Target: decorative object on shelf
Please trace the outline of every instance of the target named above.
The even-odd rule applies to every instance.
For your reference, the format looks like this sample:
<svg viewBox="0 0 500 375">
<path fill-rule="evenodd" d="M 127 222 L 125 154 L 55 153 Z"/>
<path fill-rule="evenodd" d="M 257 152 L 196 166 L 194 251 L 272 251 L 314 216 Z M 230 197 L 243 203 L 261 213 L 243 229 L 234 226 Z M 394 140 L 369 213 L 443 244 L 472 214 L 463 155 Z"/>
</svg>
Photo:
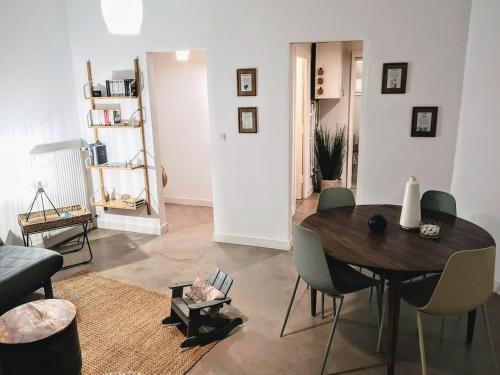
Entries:
<svg viewBox="0 0 500 375">
<path fill-rule="evenodd" d="M 319 87 L 317 91 L 318 95 L 323 95 L 324 90 L 323 89 L 322 87 Z"/>
<path fill-rule="evenodd" d="M 257 96 L 257 68 L 246 68 L 244 69 L 237 69 L 237 96 Z"/>
<path fill-rule="evenodd" d="M 238 113 L 239 133 L 257 133 L 258 127 L 258 122 L 257 118 L 258 114 L 257 107 L 238 107 Z"/>
<path fill-rule="evenodd" d="M 91 126 L 106 126 L 117 125 L 121 123 L 121 111 L 116 109 L 94 109 L 90 111 L 90 122 Z"/>
<path fill-rule="evenodd" d="M 321 85 L 322 84 L 324 83 L 324 79 L 321 77 L 320 76 L 317 80 L 317 83 Z"/>
<path fill-rule="evenodd" d="M 419 184 L 415 176 L 411 176 L 406 184 L 400 220 L 400 225 L 403 229 L 408 230 L 416 230 L 419 228 L 421 220 L 420 193 L 419 188 Z"/>
<path fill-rule="evenodd" d="M 106 145 L 102 143 L 96 143 L 92 144 L 89 144 L 90 155 L 90 159 L 89 160 L 91 164 L 89 165 L 93 165 L 97 166 L 105 164 L 108 162 L 107 157 Z"/>
<path fill-rule="evenodd" d="M 315 131 L 315 149 L 316 159 L 322 176 L 321 185 L 322 191 L 326 188 L 343 186 L 343 183 L 341 179 L 343 170 L 346 151 L 346 145 L 345 126 L 337 125 L 335 133 L 321 126 Z"/>
<path fill-rule="evenodd" d="M 108 163 L 107 158 L 103 158 L 99 153 L 100 149 L 94 150 L 90 159 L 94 161 L 94 165 L 86 166 L 97 171 L 99 178 L 99 187 L 91 197 L 91 202 L 93 206 L 103 207 L 105 211 L 109 208 L 128 210 L 134 210 L 141 206 L 146 206 L 148 215 L 151 215 L 151 211 L 147 157 L 144 129 L 144 108 L 142 104 L 142 91 L 143 87 L 141 77 L 142 77 L 139 65 L 139 59 L 136 57 L 133 62 L 134 66 L 134 79 L 110 80 L 106 81 L 106 93 L 108 96 L 99 98 L 91 96 L 88 89 L 94 87 L 91 63 L 87 60 L 87 82 L 84 86 L 84 90 L 85 98 L 90 101 L 91 110 L 97 110 L 95 102 L 105 100 L 107 104 L 110 100 L 127 100 L 137 101 L 137 108 L 128 119 L 124 119 L 125 115 L 120 111 L 120 117 L 121 123 L 115 121 L 115 125 L 102 125 L 92 126 L 89 121 L 89 127 L 93 128 L 94 140 L 95 144 L 100 144 L 99 139 L 99 129 L 104 127 L 115 128 L 137 128 L 139 131 L 141 149 L 136 156 L 128 163 Z M 132 206 L 128 205 L 123 202 L 116 203 L 114 199 L 105 200 L 104 193 L 106 189 L 103 170 L 130 170 L 142 169 L 144 177 L 144 187 L 135 199 L 141 199 L 140 204 L 134 201 Z M 136 1 L 132 0 L 118 0 L 118 2 L 112 0 L 107 4 L 112 3 L 123 10 L 123 6 L 127 7 L 132 2 L 135 4 L 129 10 L 135 6 Z M 141 3 L 141 19 L 142 17 L 142 1 Z M 132 164 L 135 158 L 137 164 Z M 100 197 L 96 198 L 99 193 Z"/>
<path fill-rule="evenodd" d="M 405 62 L 401 63 L 383 63 L 382 86 L 382 94 L 404 94 L 406 90 L 407 71 L 408 63 Z"/>
<path fill-rule="evenodd" d="M 413 107 L 411 134 L 412 137 L 436 137 L 437 118 L 438 112 L 438 107 Z"/>
<path fill-rule="evenodd" d="M 438 225 L 432 224 L 428 224 L 424 223 L 420 225 L 420 235 L 425 238 L 434 239 L 438 239 L 440 236 L 440 228 Z"/>
<path fill-rule="evenodd" d="M 140 33 L 143 20 L 143 4 L 142 0 L 101 0 L 101 12 L 107 28 L 111 34 L 120 35 L 135 35 Z"/>
<path fill-rule="evenodd" d="M 374 214 L 368 221 L 368 225 L 372 232 L 381 232 L 386 229 L 387 225 L 387 222 L 385 218 L 380 214 Z"/>
<path fill-rule="evenodd" d="M 323 69 L 321 66 L 318 70 L 317 74 L 318 76 L 322 76 L 324 73 Z"/>
<path fill-rule="evenodd" d="M 95 97 L 102 97 L 102 92 L 99 90 L 93 90 L 92 92 L 92 96 Z"/>
</svg>

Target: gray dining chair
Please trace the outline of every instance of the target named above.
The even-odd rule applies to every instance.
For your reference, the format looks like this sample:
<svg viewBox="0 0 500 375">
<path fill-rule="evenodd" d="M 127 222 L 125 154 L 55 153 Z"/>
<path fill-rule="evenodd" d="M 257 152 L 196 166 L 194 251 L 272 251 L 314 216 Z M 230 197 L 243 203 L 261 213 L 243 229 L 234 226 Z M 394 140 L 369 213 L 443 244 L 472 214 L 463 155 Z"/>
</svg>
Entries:
<svg viewBox="0 0 500 375">
<path fill-rule="evenodd" d="M 420 201 L 421 209 L 435 211 L 448 214 L 453 216 L 457 216 L 456 201 L 454 197 L 450 194 L 446 192 L 433 190 L 429 190 L 424 193 Z"/>
<path fill-rule="evenodd" d="M 422 370 L 422 375 L 427 375 L 427 369 L 422 322 L 422 314 L 441 317 L 453 315 L 460 315 L 481 308 L 495 369 L 498 372 L 495 350 L 485 304 L 493 293 L 495 260 L 496 250 L 495 245 L 487 248 L 476 250 L 466 250 L 457 252 L 450 257 L 441 275 L 435 275 L 416 281 L 403 284 L 401 296 L 406 302 L 417 308 L 417 320 Z M 380 327 L 378 349 L 380 349 L 380 344 L 385 312 Z"/>
<path fill-rule="evenodd" d="M 290 313 L 291 309 L 297 290 L 299 282 L 301 278 L 309 285 L 316 290 L 321 292 L 339 301 L 338 307 L 335 312 L 330 334 L 324 354 L 321 374 L 323 374 L 326 366 L 328 356 L 343 304 L 344 296 L 347 294 L 357 292 L 376 285 L 379 304 L 379 323 L 380 325 L 381 311 L 379 281 L 364 275 L 345 264 L 328 261 L 320 239 L 317 234 L 307 229 L 294 224 L 293 233 L 293 259 L 298 275 L 280 334 L 282 338 Z"/>
</svg>

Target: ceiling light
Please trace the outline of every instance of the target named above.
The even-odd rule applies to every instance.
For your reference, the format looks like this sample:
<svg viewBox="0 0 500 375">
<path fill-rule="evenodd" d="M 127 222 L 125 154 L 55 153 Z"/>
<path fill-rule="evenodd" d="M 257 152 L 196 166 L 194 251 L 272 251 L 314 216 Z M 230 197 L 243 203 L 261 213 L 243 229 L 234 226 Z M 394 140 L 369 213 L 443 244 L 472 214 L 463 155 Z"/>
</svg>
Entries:
<svg viewBox="0 0 500 375">
<path fill-rule="evenodd" d="M 101 7 L 102 15 L 108 30 L 111 34 L 122 35 L 134 35 L 140 33 L 143 19 L 143 5 L 142 0 L 101 0 Z"/>
<path fill-rule="evenodd" d="M 190 52 L 189 50 L 180 50 L 175 52 L 176 53 L 176 57 L 177 61 L 185 61 L 189 60 L 189 56 Z"/>
</svg>

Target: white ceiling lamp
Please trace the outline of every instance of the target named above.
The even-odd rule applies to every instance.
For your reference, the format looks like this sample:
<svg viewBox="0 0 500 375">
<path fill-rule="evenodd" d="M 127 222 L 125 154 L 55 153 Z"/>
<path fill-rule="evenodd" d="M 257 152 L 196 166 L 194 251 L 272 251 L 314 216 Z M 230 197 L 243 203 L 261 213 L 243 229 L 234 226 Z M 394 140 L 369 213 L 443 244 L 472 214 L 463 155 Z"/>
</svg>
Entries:
<svg viewBox="0 0 500 375">
<path fill-rule="evenodd" d="M 101 9 L 104 20 L 108 30 L 111 34 L 122 35 L 134 35 L 140 33 L 143 19 L 143 4 L 142 0 L 101 0 Z"/>
<path fill-rule="evenodd" d="M 190 52 L 189 50 L 179 50 L 174 53 L 176 53 L 176 57 L 177 61 L 185 61 L 189 60 L 189 56 Z"/>
</svg>

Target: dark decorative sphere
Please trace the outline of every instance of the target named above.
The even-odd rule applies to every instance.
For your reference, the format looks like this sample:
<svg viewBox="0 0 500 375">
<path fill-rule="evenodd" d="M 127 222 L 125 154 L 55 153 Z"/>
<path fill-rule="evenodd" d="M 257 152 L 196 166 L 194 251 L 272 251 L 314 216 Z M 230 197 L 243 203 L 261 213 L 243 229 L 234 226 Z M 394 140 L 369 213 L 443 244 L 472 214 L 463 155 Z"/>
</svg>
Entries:
<svg viewBox="0 0 500 375">
<path fill-rule="evenodd" d="M 368 221 L 368 225 L 370 228 L 372 232 L 380 232 L 384 230 L 387 226 L 387 222 L 386 220 L 383 216 L 379 214 L 374 214 Z"/>
</svg>

